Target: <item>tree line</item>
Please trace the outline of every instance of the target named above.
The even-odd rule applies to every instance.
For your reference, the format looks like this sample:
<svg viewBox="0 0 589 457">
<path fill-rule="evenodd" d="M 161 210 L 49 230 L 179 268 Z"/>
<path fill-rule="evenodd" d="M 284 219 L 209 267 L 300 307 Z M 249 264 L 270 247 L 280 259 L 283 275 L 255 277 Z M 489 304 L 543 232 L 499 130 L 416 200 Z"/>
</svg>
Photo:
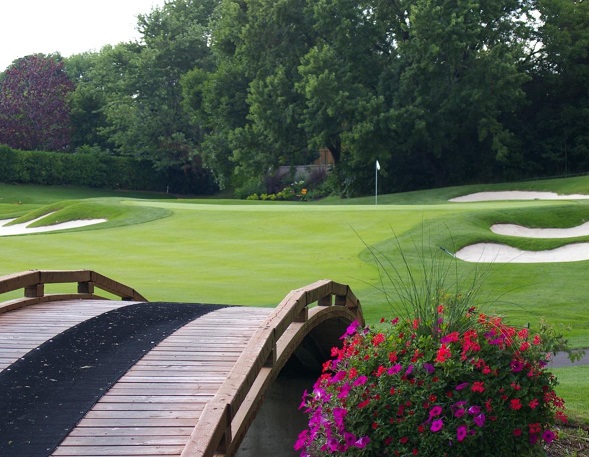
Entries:
<svg viewBox="0 0 589 457">
<path fill-rule="evenodd" d="M 321 149 L 328 149 L 336 163 L 329 179 L 330 190 L 346 196 L 372 192 L 374 184 L 374 163 L 379 160 L 382 193 L 472 182 L 507 180 L 587 172 L 589 165 L 589 5 L 577 0 L 175 0 L 138 17 L 137 26 L 142 39 L 64 58 L 58 55 L 33 55 L 18 59 L 0 75 L 0 142 L 19 149 L 113 154 L 149 160 L 156 169 L 198 176 L 211 175 L 219 187 L 245 195 L 265 189 L 278 167 L 313 163 Z"/>
</svg>

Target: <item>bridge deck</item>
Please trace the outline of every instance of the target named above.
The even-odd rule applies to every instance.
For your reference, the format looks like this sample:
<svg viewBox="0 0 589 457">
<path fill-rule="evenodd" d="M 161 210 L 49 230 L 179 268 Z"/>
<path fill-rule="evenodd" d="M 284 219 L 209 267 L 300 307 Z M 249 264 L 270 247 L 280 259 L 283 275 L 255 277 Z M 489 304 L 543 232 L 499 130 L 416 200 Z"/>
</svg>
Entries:
<svg viewBox="0 0 589 457">
<path fill-rule="evenodd" d="M 253 333 L 273 310 L 261 308 L 227 308 L 207 314 L 184 326 L 143 357 L 94 407 L 54 452 L 55 456 L 180 456 L 205 406 L 214 396 L 225 380 Z"/>
<path fill-rule="evenodd" d="M 103 313 L 136 302 L 104 300 L 69 300 L 69 301 L 41 303 L 0 314 L 0 372 L 31 350 L 63 331 L 83 321 Z"/>
<path fill-rule="evenodd" d="M 149 457 L 168 456 L 193 457 L 233 456 L 251 424 L 268 388 L 288 360 L 307 336 L 311 338 L 312 351 L 318 351 L 322 360 L 329 356 L 329 350 L 352 320 L 363 321 L 360 305 L 348 286 L 323 279 L 303 288 L 291 291 L 276 308 L 229 307 L 213 310 L 185 324 L 146 352 L 86 413 L 74 407 L 83 418 L 53 452 L 53 456 L 134 456 Z M 143 297 L 132 289 L 93 271 L 31 271 L 0 278 L 0 293 L 25 288 L 25 300 L 0 303 L 0 374 L 7 375 L 10 365 L 64 331 L 91 318 L 130 304 L 144 302 Z M 78 282 L 78 294 L 45 296 L 44 283 Z M 124 300 L 116 301 L 100 299 L 92 293 L 95 286 L 119 296 Z M 150 311 L 149 317 L 160 316 Z"/>
<path fill-rule="evenodd" d="M 204 407 L 214 396 L 227 377 L 251 337 L 273 310 L 265 308 L 248 308 L 234 307 L 214 311 L 193 321 L 176 331 L 148 353 L 112 387 L 71 432 L 52 455 L 57 456 L 179 456 L 187 443 Z M 62 302 L 42 303 L 0 314 L 0 371 L 31 350 L 68 328 L 90 318 L 133 302 L 102 300 L 72 300 Z"/>
</svg>

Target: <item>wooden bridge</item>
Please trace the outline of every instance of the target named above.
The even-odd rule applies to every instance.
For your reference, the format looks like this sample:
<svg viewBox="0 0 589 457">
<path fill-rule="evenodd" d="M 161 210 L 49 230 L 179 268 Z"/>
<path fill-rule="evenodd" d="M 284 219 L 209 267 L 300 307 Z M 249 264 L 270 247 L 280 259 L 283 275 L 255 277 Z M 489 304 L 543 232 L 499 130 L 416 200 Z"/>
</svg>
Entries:
<svg viewBox="0 0 589 457">
<path fill-rule="evenodd" d="M 103 395 L 48 456 L 160 456 L 203 457 L 239 455 L 239 448 L 263 402 L 266 393 L 283 368 L 294 360 L 297 367 L 319 365 L 330 357 L 330 348 L 339 344 L 339 338 L 351 321 L 363 319 L 359 302 L 347 285 L 324 280 L 289 293 L 276 308 L 261 308 L 232 306 L 214 310 L 182 326 L 150 350 Z M 24 297 L 0 302 L 0 375 L 15 362 L 65 330 L 96 316 L 128 305 L 148 302 L 137 291 L 93 271 L 33 271 L 0 277 L 0 295 L 24 289 Z M 48 294 L 46 289 L 55 288 L 53 284 L 74 287 L 69 293 Z"/>
</svg>

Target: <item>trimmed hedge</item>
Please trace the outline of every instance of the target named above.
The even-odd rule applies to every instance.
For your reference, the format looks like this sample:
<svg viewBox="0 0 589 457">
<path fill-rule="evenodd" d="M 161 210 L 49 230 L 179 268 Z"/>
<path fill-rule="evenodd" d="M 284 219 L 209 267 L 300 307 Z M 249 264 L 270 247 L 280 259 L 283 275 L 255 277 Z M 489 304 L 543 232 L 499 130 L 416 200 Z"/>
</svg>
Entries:
<svg viewBox="0 0 589 457">
<path fill-rule="evenodd" d="M 26 151 L 16 150 L 4 145 L 0 145 L 0 182 L 8 183 L 50 185 L 66 185 L 99 188 L 154 191 L 190 194 L 211 194 L 216 190 L 211 178 L 207 172 L 203 170 L 196 176 L 187 176 L 180 171 L 169 170 L 159 171 L 154 168 L 151 162 L 138 160 L 131 157 L 112 156 L 106 153 L 68 153 L 37 151 Z"/>
</svg>

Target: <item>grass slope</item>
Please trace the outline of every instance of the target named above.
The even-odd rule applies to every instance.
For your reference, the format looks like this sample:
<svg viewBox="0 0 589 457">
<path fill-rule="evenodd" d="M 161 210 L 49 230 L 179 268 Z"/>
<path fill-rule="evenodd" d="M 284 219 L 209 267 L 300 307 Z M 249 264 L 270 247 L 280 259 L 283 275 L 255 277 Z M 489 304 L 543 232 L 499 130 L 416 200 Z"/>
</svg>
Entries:
<svg viewBox="0 0 589 457">
<path fill-rule="evenodd" d="M 561 193 L 589 193 L 589 177 L 493 186 L 473 186 L 379 196 L 379 206 L 374 206 L 374 199 L 328 200 L 317 203 L 290 204 L 217 200 L 173 200 L 150 196 L 65 188 L 48 188 L 0 185 L 0 214 L 27 219 L 56 209 L 55 220 L 107 217 L 111 220 L 100 227 L 33 235 L 0 237 L 0 275 L 31 269 L 93 269 L 133 287 L 151 300 L 158 300 L 274 306 L 291 290 L 323 278 L 348 283 L 360 298 L 367 318 L 371 323 L 392 313 L 378 286 L 379 271 L 365 245 L 381 250 L 397 265 L 403 265 L 395 246 L 400 244 L 410 267 L 418 270 L 423 262 L 420 250 L 439 253 L 442 246 L 453 252 L 467 244 L 481 241 L 502 242 L 524 249 L 547 249 L 578 240 L 533 240 L 495 235 L 488 228 L 494 223 L 516 223 L 536 227 L 572 227 L 589 219 L 589 201 L 555 201 L 448 203 L 448 198 L 473 192 L 493 190 L 543 190 Z M 535 325 L 541 318 L 561 328 L 577 347 L 589 347 L 589 313 L 585 291 L 589 262 L 543 264 L 506 264 L 480 267 L 486 277 L 481 296 L 490 299 L 493 311 L 506 315 L 511 322 Z M 459 273 L 464 275 L 473 268 L 473 264 L 456 262 Z M 589 400 L 574 406 L 589 410 Z M 571 392 L 577 388 L 568 384 L 563 388 Z"/>
</svg>

